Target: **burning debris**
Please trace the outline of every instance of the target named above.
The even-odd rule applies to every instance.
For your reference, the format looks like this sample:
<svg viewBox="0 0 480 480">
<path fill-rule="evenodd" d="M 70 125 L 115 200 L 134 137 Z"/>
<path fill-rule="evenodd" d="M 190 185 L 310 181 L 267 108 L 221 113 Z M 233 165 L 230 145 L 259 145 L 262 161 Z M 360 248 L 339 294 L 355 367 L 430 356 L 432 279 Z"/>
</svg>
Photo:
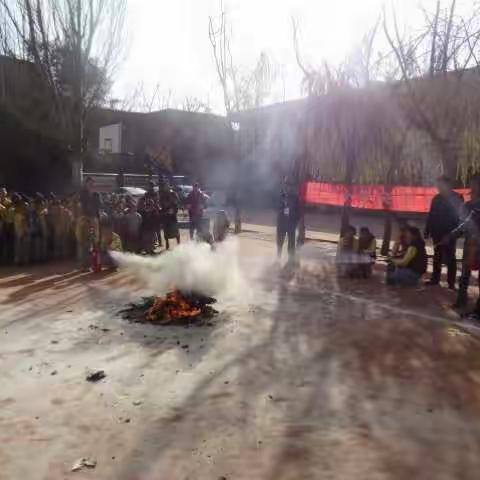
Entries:
<svg viewBox="0 0 480 480">
<path fill-rule="evenodd" d="M 219 313 L 211 305 L 216 303 L 216 299 L 196 293 L 185 293 L 178 290 L 173 290 L 164 297 L 149 297 L 143 298 L 141 303 L 137 304 L 130 304 L 129 308 L 122 311 L 123 317 L 129 320 L 141 323 L 152 323 L 162 325 L 181 325 L 188 324 L 210 319 Z"/>
</svg>

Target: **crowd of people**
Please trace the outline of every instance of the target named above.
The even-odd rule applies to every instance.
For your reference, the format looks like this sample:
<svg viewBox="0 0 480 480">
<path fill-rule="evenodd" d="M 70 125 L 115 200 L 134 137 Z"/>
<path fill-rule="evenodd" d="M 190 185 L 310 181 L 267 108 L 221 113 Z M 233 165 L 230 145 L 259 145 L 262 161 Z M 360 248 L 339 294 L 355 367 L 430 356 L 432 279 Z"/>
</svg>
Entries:
<svg viewBox="0 0 480 480">
<path fill-rule="evenodd" d="M 447 265 L 447 280 L 448 288 L 457 292 L 457 298 L 453 307 L 461 309 L 467 305 L 468 299 L 467 293 L 473 271 L 480 269 L 480 176 L 473 176 L 470 182 L 471 199 L 465 203 L 461 195 L 454 191 L 450 179 L 444 176 L 438 179 L 438 193 L 433 199 L 423 235 L 420 229 L 403 220 L 398 219 L 398 235 L 387 261 L 386 284 L 394 286 L 417 286 L 427 272 L 428 258 L 426 248 L 426 240 L 431 239 L 434 253 L 432 275 L 425 285 L 434 287 L 440 283 L 442 266 Z M 347 226 L 341 233 L 336 258 L 338 274 L 343 277 L 356 278 L 369 278 L 376 259 L 376 239 L 366 226 L 361 228 L 359 237 L 354 226 Z M 457 241 L 460 237 L 464 238 L 461 273 L 457 288 Z M 480 296 L 472 315 L 480 320 Z"/>
<path fill-rule="evenodd" d="M 0 188 L 0 265 L 25 265 L 76 257 L 79 267 L 84 270 L 105 266 L 115 268 L 109 251 L 119 251 L 152 254 L 165 243 L 165 248 L 169 250 L 171 240 L 181 241 L 177 216 L 180 208 L 188 209 L 190 237 L 212 244 L 225 238 L 230 223 L 224 211 L 217 212 L 212 231 L 204 213 L 208 198 L 196 183 L 186 198 L 181 199 L 175 189 L 164 179 L 157 186 L 151 181 L 144 196 L 137 201 L 133 197 L 114 193 L 101 195 L 96 191 L 93 178 L 87 178 L 82 189 L 74 194 L 61 198 L 52 193 L 45 195 L 38 193 L 32 197 Z M 427 272 L 426 240 L 431 238 L 434 251 L 432 275 L 426 285 L 434 286 L 440 283 L 442 265 L 447 265 L 447 287 L 458 292 L 455 307 L 462 308 L 467 304 L 467 293 L 473 271 L 480 268 L 480 175 L 470 179 L 471 199 L 467 202 L 453 190 L 451 181 L 445 177 L 438 179 L 438 195 L 433 199 L 423 236 L 419 228 L 398 219 L 398 235 L 387 261 L 386 284 L 401 286 L 416 286 Z M 370 278 L 376 259 L 376 238 L 367 227 L 360 228 L 358 237 L 356 227 L 348 226 L 341 231 L 336 260 L 339 275 L 351 278 Z M 277 210 L 277 253 L 281 258 L 284 243 L 287 238 L 289 260 L 295 259 L 296 234 L 302 214 L 302 203 L 294 183 L 287 179 L 282 188 Z M 457 289 L 457 239 L 464 237 L 462 270 Z M 480 298 L 474 312 L 480 319 Z"/>
<path fill-rule="evenodd" d="M 87 178 L 82 189 L 74 194 L 61 198 L 52 193 L 45 195 L 38 193 L 32 196 L 0 189 L 0 265 L 27 265 L 76 257 L 80 269 L 115 267 L 109 252 L 113 251 L 152 254 L 165 243 L 166 250 L 170 248 L 170 241 L 175 238 L 177 245 L 181 241 L 177 216 L 180 208 L 188 209 L 190 238 L 196 237 L 212 243 L 214 234 L 217 242 L 224 239 L 229 226 L 225 212 L 221 211 L 215 216 L 212 235 L 208 221 L 203 214 L 208 198 L 196 183 L 187 198 L 182 199 L 167 181 L 161 181 L 158 186 L 150 182 L 145 195 L 138 200 L 130 196 L 114 193 L 102 195 L 95 191 L 95 184 L 93 178 Z"/>
</svg>

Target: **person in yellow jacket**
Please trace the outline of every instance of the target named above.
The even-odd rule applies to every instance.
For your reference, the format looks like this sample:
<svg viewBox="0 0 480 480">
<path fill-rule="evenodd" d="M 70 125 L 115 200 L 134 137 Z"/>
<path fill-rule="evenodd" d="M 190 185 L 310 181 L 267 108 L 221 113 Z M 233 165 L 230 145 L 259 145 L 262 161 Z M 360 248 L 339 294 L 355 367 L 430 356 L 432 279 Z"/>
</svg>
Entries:
<svg viewBox="0 0 480 480">
<path fill-rule="evenodd" d="M 30 236 L 32 256 L 32 260 L 36 262 L 44 262 L 47 258 L 48 233 L 47 216 L 47 210 L 45 207 L 45 201 L 41 196 L 37 196 L 31 209 L 30 222 Z"/>
<path fill-rule="evenodd" d="M 52 228 L 53 232 L 53 254 L 56 259 L 63 259 L 67 256 L 69 248 L 69 237 L 72 226 L 72 216 L 69 210 L 63 206 L 59 200 L 55 200 L 50 207 L 50 212 L 53 223 Z"/>
<path fill-rule="evenodd" d="M 79 268 L 83 271 L 88 271 L 91 265 L 90 258 L 91 248 L 98 248 L 99 232 L 99 227 L 98 218 L 84 216 L 80 216 L 77 221 L 75 233 L 77 244 L 77 257 Z"/>
<path fill-rule="evenodd" d="M 12 201 L 5 188 L 0 188 L 0 203 L 3 207 L 1 215 L 2 217 L 2 231 L 0 239 L 0 264 L 11 264 L 14 260 L 14 206 Z"/>
<path fill-rule="evenodd" d="M 5 241 L 6 243 L 5 233 L 6 215 L 7 209 L 1 202 L 0 205 L 0 265 L 4 264 L 6 263 L 5 254 Z"/>
<path fill-rule="evenodd" d="M 407 249 L 403 257 L 391 260 L 387 268 L 387 275 L 386 279 L 388 285 L 397 286 L 416 286 L 419 282 L 421 278 L 427 271 L 427 255 L 425 246 L 425 242 L 418 228 L 416 227 L 409 227 L 406 237 L 407 245 Z"/>
<path fill-rule="evenodd" d="M 14 234 L 15 237 L 14 252 L 15 257 L 13 262 L 17 265 L 25 265 L 29 263 L 30 259 L 30 236 L 28 216 L 28 204 L 23 200 L 19 199 L 15 202 L 13 218 Z"/>
</svg>

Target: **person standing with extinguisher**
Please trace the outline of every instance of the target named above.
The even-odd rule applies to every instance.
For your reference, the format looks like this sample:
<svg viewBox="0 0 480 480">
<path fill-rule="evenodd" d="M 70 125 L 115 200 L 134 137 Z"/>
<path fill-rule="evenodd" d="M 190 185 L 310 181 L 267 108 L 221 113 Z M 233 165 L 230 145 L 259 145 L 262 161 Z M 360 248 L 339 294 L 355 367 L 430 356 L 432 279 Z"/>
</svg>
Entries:
<svg viewBox="0 0 480 480">
<path fill-rule="evenodd" d="M 287 236 L 289 264 L 293 262 L 295 258 L 295 252 L 296 248 L 295 239 L 296 231 L 299 221 L 301 213 L 300 200 L 297 189 L 293 181 L 286 178 L 282 189 L 280 195 L 277 207 L 277 255 L 280 261 L 285 239 Z"/>
</svg>

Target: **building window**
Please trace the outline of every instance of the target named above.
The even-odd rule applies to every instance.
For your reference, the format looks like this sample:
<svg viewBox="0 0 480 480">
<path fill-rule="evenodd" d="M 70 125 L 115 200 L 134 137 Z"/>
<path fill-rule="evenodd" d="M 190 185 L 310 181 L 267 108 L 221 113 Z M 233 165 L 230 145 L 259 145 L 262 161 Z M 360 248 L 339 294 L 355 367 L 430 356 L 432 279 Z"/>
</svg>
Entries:
<svg viewBox="0 0 480 480">
<path fill-rule="evenodd" d="M 103 150 L 106 152 L 112 152 L 112 139 L 110 138 L 105 138 L 104 141 Z"/>
</svg>

